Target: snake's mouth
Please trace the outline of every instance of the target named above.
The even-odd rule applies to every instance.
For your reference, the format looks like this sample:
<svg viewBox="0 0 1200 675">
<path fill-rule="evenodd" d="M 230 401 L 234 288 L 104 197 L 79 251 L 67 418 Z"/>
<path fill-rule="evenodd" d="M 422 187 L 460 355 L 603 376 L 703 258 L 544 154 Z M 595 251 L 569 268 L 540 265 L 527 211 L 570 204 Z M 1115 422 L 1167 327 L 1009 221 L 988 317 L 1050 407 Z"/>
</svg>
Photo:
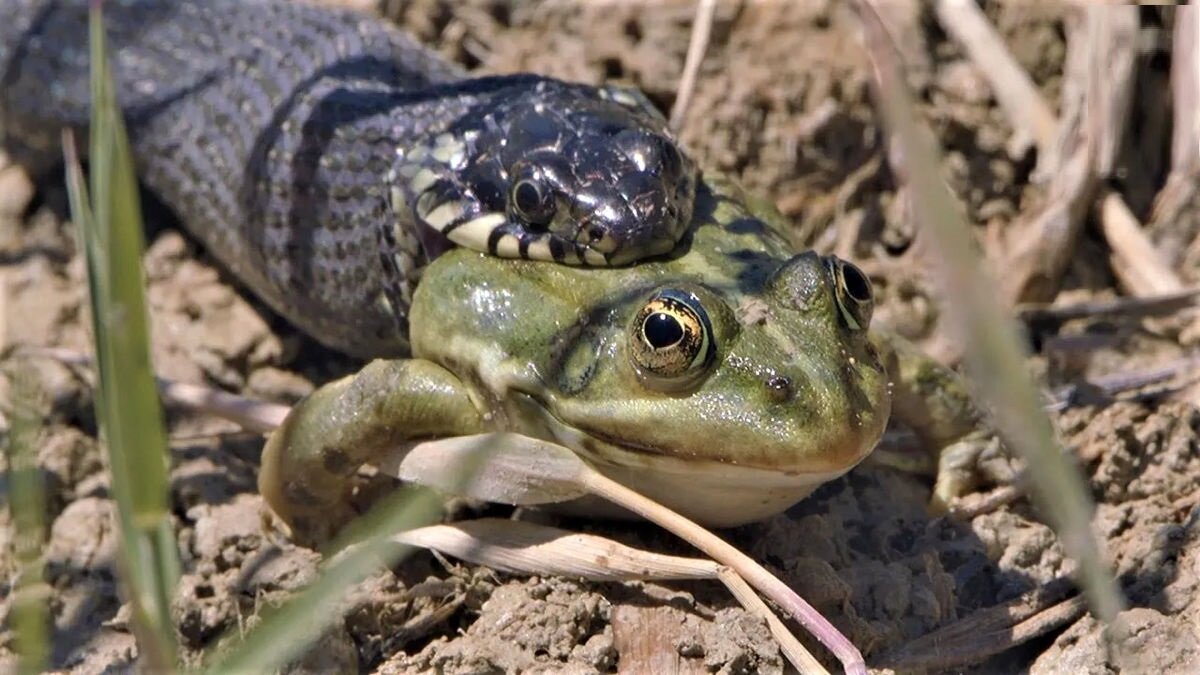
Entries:
<svg viewBox="0 0 1200 675">
<path fill-rule="evenodd" d="M 448 237 L 458 245 L 479 250 L 485 250 L 491 255 L 503 258 L 535 260 L 577 266 L 587 266 L 604 267 L 614 265 L 608 253 L 552 232 L 533 233 L 515 228 L 504 214 L 486 214 L 451 232 Z"/>
<path fill-rule="evenodd" d="M 676 223 L 666 224 L 655 228 L 654 236 L 640 237 L 635 241 L 621 240 L 606 230 L 585 235 L 581 233 L 587 228 L 574 228 L 580 233 L 561 234 L 553 232 L 528 232 L 513 224 L 505 214 L 487 213 L 465 220 L 442 232 L 450 241 L 462 247 L 485 251 L 491 255 L 503 258 L 535 260 L 576 266 L 608 267 L 625 265 L 647 258 L 668 253 L 675 247 L 681 227 Z"/>
</svg>

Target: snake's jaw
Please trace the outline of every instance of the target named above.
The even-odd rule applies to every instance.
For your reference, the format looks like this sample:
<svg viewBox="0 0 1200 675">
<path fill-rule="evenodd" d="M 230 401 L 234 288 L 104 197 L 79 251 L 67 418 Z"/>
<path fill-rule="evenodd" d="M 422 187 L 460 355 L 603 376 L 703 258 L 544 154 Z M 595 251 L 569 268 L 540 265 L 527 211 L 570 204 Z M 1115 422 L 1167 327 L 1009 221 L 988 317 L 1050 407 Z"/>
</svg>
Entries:
<svg viewBox="0 0 1200 675">
<path fill-rule="evenodd" d="M 647 172 L 628 176 L 613 188 L 606 187 L 604 197 L 576 198 L 570 223 L 563 231 L 563 237 L 571 237 L 574 244 L 602 253 L 608 266 L 623 266 L 645 258 L 664 254 L 672 251 L 690 226 L 694 209 L 695 191 L 695 173 L 688 160 L 672 184 L 668 176 L 658 172 Z"/>
</svg>

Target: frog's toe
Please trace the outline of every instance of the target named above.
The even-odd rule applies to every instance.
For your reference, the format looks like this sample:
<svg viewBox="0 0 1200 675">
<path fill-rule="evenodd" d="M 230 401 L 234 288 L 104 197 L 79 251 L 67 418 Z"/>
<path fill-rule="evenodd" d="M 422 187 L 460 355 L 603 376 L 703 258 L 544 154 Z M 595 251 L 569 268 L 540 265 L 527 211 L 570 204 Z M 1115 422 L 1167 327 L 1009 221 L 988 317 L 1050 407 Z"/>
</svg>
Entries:
<svg viewBox="0 0 1200 675">
<path fill-rule="evenodd" d="M 271 436 L 264 448 L 262 466 L 259 476 L 259 491 L 273 511 L 289 528 L 293 540 L 303 545 L 315 547 L 330 540 L 342 526 L 355 517 L 356 513 L 349 502 L 350 483 L 343 477 L 332 473 L 314 469 L 309 462 L 297 462 L 297 454 L 294 447 L 283 447 L 287 434 L 277 433 Z"/>
<path fill-rule="evenodd" d="M 969 435 L 942 448 L 938 456 L 938 463 L 934 488 L 927 509 L 932 515 L 942 515 L 948 512 L 958 499 L 973 492 L 979 487 L 987 472 L 981 471 L 981 458 L 994 455 L 999 451 L 999 442 L 997 437 L 989 432 L 980 431 Z"/>
<path fill-rule="evenodd" d="M 346 505 L 334 505 L 319 513 L 308 510 L 289 513 L 281 512 L 278 507 L 272 506 L 272 510 L 281 518 L 289 539 L 297 544 L 315 549 L 319 548 L 334 538 L 341 526 L 353 519 L 358 514 Z"/>
</svg>

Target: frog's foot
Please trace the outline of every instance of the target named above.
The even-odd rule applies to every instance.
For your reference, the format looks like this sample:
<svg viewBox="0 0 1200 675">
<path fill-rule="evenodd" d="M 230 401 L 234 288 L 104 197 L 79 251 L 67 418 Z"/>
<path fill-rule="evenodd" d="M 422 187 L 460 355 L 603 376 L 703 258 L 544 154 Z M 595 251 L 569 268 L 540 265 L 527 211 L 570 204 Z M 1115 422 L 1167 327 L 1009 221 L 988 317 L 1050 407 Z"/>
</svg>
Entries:
<svg viewBox="0 0 1200 675">
<path fill-rule="evenodd" d="M 325 542 L 358 513 L 351 503 L 355 485 L 355 474 L 363 464 L 377 461 L 401 446 L 415 439 L 475 433 L 480 429 L 481 419 L 461 383 L 453 374 L 435 364 L 420 360 L 374 361 L 358 373 L 325 385 L 295 406 L 284 422 L 269 438 L 263 452 L 258 488 L 270 506 L 292 530 L 293 539 L 308 546 Z"/>
<path fill-rule="evenodd" d="M 939 516 L 954 511 L 962 498 L 989 484 L 1010 482 L 1013 472 L 995 434 L 986 430 L 978 430 L 956 440 L 948 442 L 932 452 L 909 449 L 895 449 L 881 448 L 871 455 L 872 463 L 919 476 L 934 476 L 934 487 L 926 510 L 932 515 Z"/>
<path fill-rule="evenodd" d="M 987 431 L 978 431 L 942 448 L 938 455 L 935 483 L 927 510 L 934 515 L 942 515 L 950 511 L 955 502 L 960 498 L 976 490 L 986 477 L 981 471 L 980 464 L 983 457 L 993 455 L 999 451 L 999 442 L 995 435 Z"/>
</svg>

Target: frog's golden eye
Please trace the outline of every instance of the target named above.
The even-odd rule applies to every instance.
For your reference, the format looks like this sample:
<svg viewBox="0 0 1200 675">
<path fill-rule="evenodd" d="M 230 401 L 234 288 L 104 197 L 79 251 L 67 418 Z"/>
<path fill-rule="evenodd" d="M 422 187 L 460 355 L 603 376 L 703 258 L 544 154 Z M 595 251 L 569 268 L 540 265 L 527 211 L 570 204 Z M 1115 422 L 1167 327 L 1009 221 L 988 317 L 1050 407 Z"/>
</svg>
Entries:
<svg viewBox="0 0 1200 675">
<path fill-rule="evenodd" d="M 830 257 L 829 261 L 836 285 L 836 299 L 839 310 L 847 325 L 853 330 L 867 330 L 873 311 L 873 294 L 871 282 L 858 267 L 843 260 Z"/>
<path fill-rule="evenodd" d="M 631 328 L 630 353 L 635 370 L 646 385 L 659 390 L 677 391 L 695 384 L 707 371 L 715 356 L 715 347 L 710 320 L 699 300 L 691 293 L 669 289 L 658 292 L 650 298 L 634 318 Z"/>
</svg>

